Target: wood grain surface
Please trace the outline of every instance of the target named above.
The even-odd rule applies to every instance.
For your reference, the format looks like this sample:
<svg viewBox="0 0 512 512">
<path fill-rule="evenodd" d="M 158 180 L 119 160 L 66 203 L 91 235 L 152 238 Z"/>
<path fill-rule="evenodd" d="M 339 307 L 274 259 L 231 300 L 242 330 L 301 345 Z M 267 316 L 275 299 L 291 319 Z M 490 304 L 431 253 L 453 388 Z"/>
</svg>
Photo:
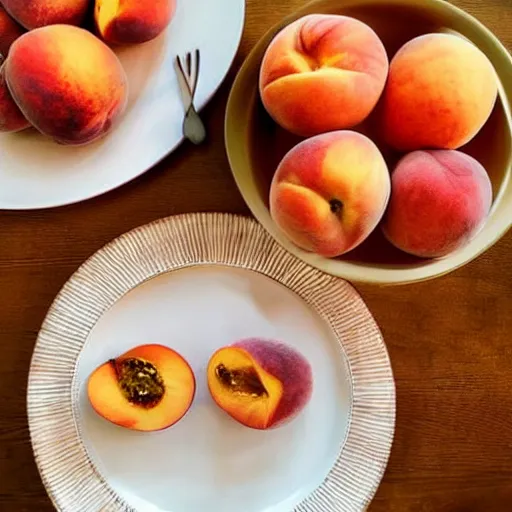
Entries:
<svg viewBox="0 0 512 512">
<path fill-rule="evenodd" d="M 473 263 L 445 277 L 425 283 L 395 288 L 357 287 L 378 321 L 388 345 L 396 378 L 398 403 L 396 437 L 387 471 L 369 512 L 507 512 L 512 510 L 512 231 L 499 242 Z M 2 393 L 0 420 L 0 511 L 13 512 L 53 510 L 34 464 L 27 426 L 25 399 L 27 374 L 37 332 L 55 295 L 83 260 L 113 238 L 134 227 L 167 215 L 197 211 L 222 211 L 249 214 L 232 178 L 223 146 L 223 116 L 230 85 L 241 62 L 268 27 L 305 2 L 298 0 L 248 0 L 246 24 L 239 52 L 225 83 L 203 112 L 209 134 L 208 143 L 198 148 L 186 143 L 156 167 L 128 185 L 96 199 L 53 210 L 26 212 L 0 212 L 0 386 Z M 483 21 L 512 51 L 512 0 L 460 0 L 453 2 Z"/>
</svg>

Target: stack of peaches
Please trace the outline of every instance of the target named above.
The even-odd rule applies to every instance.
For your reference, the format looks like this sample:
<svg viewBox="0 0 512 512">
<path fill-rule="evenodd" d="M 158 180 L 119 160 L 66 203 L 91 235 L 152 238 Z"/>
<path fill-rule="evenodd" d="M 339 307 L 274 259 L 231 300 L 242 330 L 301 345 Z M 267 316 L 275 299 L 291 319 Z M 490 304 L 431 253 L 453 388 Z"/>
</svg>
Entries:
<svg viewBox="0 0 512 512">
<path fill-rule="evenodd" d="M 125 0 L 0 0 L 0 51 L 4 60 L 0 72 L 0 132 L 16 132 L 32 126 L 59 143 L 77 145 L 92 142 L 108 132 L 122 115 L 127 103 L 128 87 L 126 74 L 111 46 L 142 43 L 157 37 L 172 20 L 176 6 L 175 0 Z M 87 29 L 90 13 L 94 18 L 91 31 Z"/>
<path fill-rule="evenodd" d="M 270 190 L 270 212 L 274 221 L 288 238 L 300 248 L 330 258 L 337 257 L 357 247 L 376 229 L 380 229 L 393 245 L 404 252 L 423 258 L 443 257 L 467 244 L 484 225 L 492 205 L 492 186 L 487 172 L 477 160 L 464 152 L 462 147 L 477 135 L 488 120 L 497 100 L 499 78 L 486 55 L 462 36 L 444 33 L 429 33 L 406 42 L 389 62 L 385 47 L 373 29 L 361 21 L 348 16 L 315 14 L 300 18 L 279 31 L 267 48 L 260 68 L 259 91 L 264 108 L 279 126 L 303 139 L 282 158 L 273 178 Z M 369 137 L 362 127 L 372 126 Z"/>
</svg>

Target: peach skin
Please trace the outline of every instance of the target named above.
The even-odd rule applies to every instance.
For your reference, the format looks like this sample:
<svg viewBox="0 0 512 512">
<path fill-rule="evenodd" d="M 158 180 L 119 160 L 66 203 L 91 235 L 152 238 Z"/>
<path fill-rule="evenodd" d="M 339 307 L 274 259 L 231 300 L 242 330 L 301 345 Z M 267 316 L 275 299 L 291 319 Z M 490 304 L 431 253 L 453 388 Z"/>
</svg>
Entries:
<svg viewBox="0 0 512 512">
<path fill-rule="evenodd" d="M 7 12 L 0 4 L 0 53 L 4 59 L 7 56 L 11 45 L 16 39 L 22 35 L 25 31 Z"/>
<path fill-rule="evenodd" d="M 384 138 L 395 149 L 405 151 L 424 149 L 457 149 L 471 140 L 480 130 L 490 116 L 497 98 L 497 76 L 491 63 L 484 53 L 471 43 L 455 35 L 443 34 L 428 34 L 411 40 L 400 49 L 391 61 L 389 76 L 383 97 L 380 114 L 382 122 L 381 127 Z"/>
<path fill-rule="evenodd" d="M 337 15 L 318 15 L 305 16 L 288 25 L 277 34 L 266 50 L 260 70 L 259 87 L 262 102 L 270 116 L 283 128 L 299 136 L 310 136 L 329 131 L 350 128 L 362 122 L 374 108 L 383 90 L 388 72 L 388 58 L 381 40 L 369 26 L 353 18 Z"/>
<path fill-rule="evenodd" d="M 30 30 L 47 25 L 60 24 L 81 25 L 86 15 L 89 4 L 89 0 L 1 0 L 1 2 L 10 15 L 24 27 Z"/>
<path fill-rule="evenodd" d="M 392 174 L 392 194 L 383 224 L 383 231 L 388 240 L 398 248 L 408 253 L 425 258 L 442 257 L 466 245 L 478 232 L 487 218 L 492 202 L 492 187 L 487 173 L 479 162 L 467 154 L 454 150 L 414 151 L 401 159 Z"/>
<path fill-rule="evenodd" d="M 41 132 L 60 143 L 77 145 L 91 142 L 106 134 L 120 117 L 126 107 L 128 86 L 126 75 L 117 57 L 108 46 L 86 30 L 68 25 L 52 25 L 28 32 L 15 41 L 11 47 L 10 54 L 6 62 L 6 79 L 13 98 L 29 122 Z"/>
<path fill-rule="evenodd" d="M 17 105 L 14 101 L 11 95 L 6 82 L 4 73 L 5 69 L 5 64 L 0 69 L 0 132 L 15 132 L 30 127 L 30 124 L 24 116 Z"/>
<path fill-rule="evenodd" d="M 273 178 L 270 193 L 270 210 L 272 218 L 290 240 L 303 249 L 328 257 L 338 256 L 356 247 L 375 229 L 385 210 L 390 195 L 390 177 L 384 158 L 374 143 L 364 135 L 353 131 L 335 131 L 307 139 L 290 150 L 281 161 Z"/>
<path fill-rule="evenodd" d="M 296 350 L 281 342 L 252 338 L 242 340 L 230 346 L 219 349 L 209 360 L 207 372 L 208 386 L 212 397 L 219 407 L 240 423 L 251 428 L 262 430 L 276 428 L 290 422 L 304 409 L 311 397 L 313 385 L 313 379 L 311 367 L 304 357 Z"/>
<path fill-rule="evenodd" d="M 106 42 L 116 44 L 129 44 L 146 42 L 155 38 L 169 25 L 175 13 L 176 7 L 176 0 L 154 0 L 150 2 L 142 2 L 138 0 L 96 0 L 94 14 L 96 26 L 99 33 Z"/>
<path fill-rule="evenodd" d="M 88 379 L 87 390 L 89 400 L 94 410 L 101 416 L 112 423 L 129 429 L 148 432 L 167 428 L 178 422 L 189 410 L 195 395 L 195 377 L 188 363 L 175 351 L 165 346 L 156 344 L 148 344 L 139 346 L 114 359 L 107 361 L 93 372 Z"/>
</svg>

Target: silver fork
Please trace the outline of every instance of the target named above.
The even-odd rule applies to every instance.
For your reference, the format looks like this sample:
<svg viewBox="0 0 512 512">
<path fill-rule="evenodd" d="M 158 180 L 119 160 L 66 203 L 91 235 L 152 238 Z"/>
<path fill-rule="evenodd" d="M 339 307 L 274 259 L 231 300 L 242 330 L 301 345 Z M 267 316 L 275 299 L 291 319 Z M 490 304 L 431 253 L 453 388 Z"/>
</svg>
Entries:
<svg viewBox="0 0 512 512">
<path fill-rule="evenodd" d="M 185 116 L 183 122 L 183 133 L 185 137 L 195 144 L 199 144 L 205 140 L 206 134 L 205 127 L 194 106 L 194 98 L 196 91 L 199 78 L 200 64 L 200 52 L 197 48 L 192 55 L 191 51 L 186 54 L 184 64 L 179 54 L 176 58 L 176 64 L 178 75 L 182 79 L 179 80 L 182 97 L 185 109 Z"/>
</svg>

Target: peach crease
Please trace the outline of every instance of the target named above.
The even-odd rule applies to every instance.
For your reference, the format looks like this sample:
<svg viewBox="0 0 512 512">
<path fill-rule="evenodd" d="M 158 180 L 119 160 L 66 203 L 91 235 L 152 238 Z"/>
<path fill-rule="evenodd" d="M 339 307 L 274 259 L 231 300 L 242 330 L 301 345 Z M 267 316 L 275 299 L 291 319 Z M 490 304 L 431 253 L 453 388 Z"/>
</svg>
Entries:
<svg viewBox="0 0 512 512">
<path fill-rule="evenodd" d="M 283 128 L 299 136 L 311 136 L 331 131 L 350 128 L 362 122 L 374 108 L 384 88 L 388 72 L 389 63 L 384 45 L 375 32 L 365 23 L 349 16 L 316 14 L 302 17 L 281 30 L 270 43 L 264 55 L 259 76 L 259 89 L 262 102 L 270 116 Z"/>
</svg>

